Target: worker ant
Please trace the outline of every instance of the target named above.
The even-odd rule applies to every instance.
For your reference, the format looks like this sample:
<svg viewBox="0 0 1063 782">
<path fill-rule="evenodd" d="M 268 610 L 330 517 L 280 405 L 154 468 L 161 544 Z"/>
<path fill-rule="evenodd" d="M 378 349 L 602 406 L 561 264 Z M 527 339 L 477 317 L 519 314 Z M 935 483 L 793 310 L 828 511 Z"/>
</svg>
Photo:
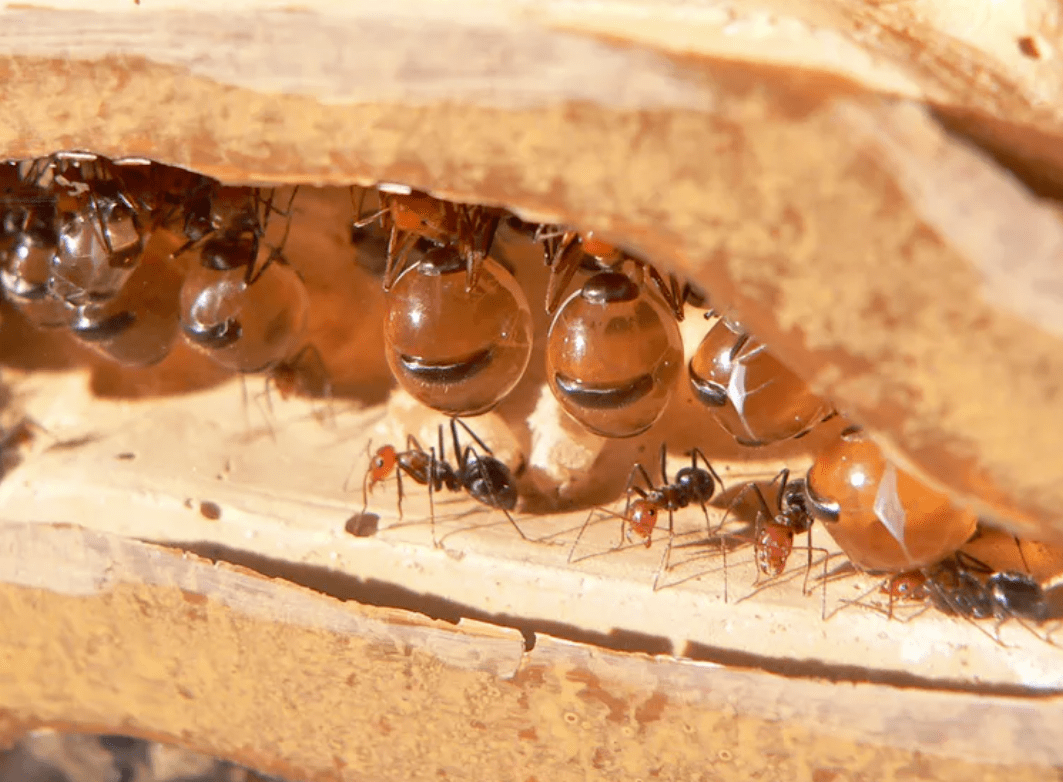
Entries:
<svg viewBox="0 0 1063 782">
<path fill-rule="evenodd" d="M 691 464 L 678 470 L 673 483 L 669 480 L 667 468 L 667 447 L 662 443 L 660 454 L 661 485 L 656 487 L 642 463 L 636 463 L 630 472 L 625 491 L 626 499 L 623 514 L 603 508 L 594 509 L 587 517 L 570 549 L 568 561 L 572 563 L 588 557 L 574 558 L 577 547 L 596 512 L 602 512 L 621 521 L 620 541 L 611 551 L 622 549 L 626 542 L 633 542 L 632 535 L 643 540 L 646 548 L 651 547 L 653 534 L 661 512 L 668 511 L 668 542 L 654 577 L 653 590 L 657 590 L 663 573 L 668 570 L 674 538 L 674 512 L 695 503 L 701 506 L 708 528 L 709 522 L 707 505 L 715 495 L 717 483 L 722 493 L 725 489 L 723 482 L 701 450 L 695 447 L 689 452 Z M 636 483 L 641 478 L 643 485 Z"/>
<path fill-rule="evenodd" d="M 961 550 L 956 552 L 934 566 L 892 575 L 855 599 L 842 601 L 851 605 L 867 605 L 863 600 L 874 591 L 888 595 L 888 603 L 885 610 L 876 605 L 869 606 L 883 612 L 892 620 L 895 616 L 895 604 L 899 602 L 922 603 L 921 609 L 902 621 L 908 621 L 932 607 L 947 615 L 957 616 L 967 620 L 992 639 L 1000 644 L 1000 626 L 1013 618 L 1047 643 L 1052 643 L 1049 637 L 1043 638 L 1026 625 L 1027 621 L 1042 625 L 1049 618 L 1050 610 L 1045 590 L 1031 575 L 1015 570 L 996 571 L 988 564 Z M 974 620 L 997 619 L 994 630 L 991 634 Z M 1020 541 L 1015 538 L 1021 557 L 1025 561 Z"/>
<path fill-rule="evenodd" d="M 767 486 L 778 486 L 773 496 L 773 503 L 768 502 L 760 486 L 753 482 L 746 484 L 733 498 L 721 524 L 721 530 L 732 511 L 751 495 L 757 505 L 753 525 L 752 541 L 757 572 L 755 586 L 761 584 L 763 576 L 769 583 L 779 578 L 784 572 L 792 552 L 796 549 L 807 550 L 807 563 L 802 589 L 803 594 L 809 594 L 808 583 L 813 563 L 813 551 L 824 554 L 824 570 L 831 553 L 824 548 L 812 546 L 812 530 L 814 519 L 808 504 L 805 481 L 801 479 L 790 480 L 790 470 L 784 467 Z M 727 549 L 725 538 L 736 538 L 744 539 L 744 535 L 733 534 L 721 535 L 720 546 L 724 560 L 724 601 L 728 602 Z M 807 546 L 794 546 L 795 535 L 807 535 Z M 824 572 L 824 590 L 826 581 Z"/>
<path fill-rule="evenodd" d="M 368 495 L 376 485 L 394 474 L 397 482 L 397 504 L 400 520 L 402 517 L 403 473 L 417 483 L 428 487 L 428 492 L 433 543 L 437 547 L 441 546 L 435 527 L 434 494 L 443 489 L 453 492 L 463 491 L 482 504 L 502 511 L 508 521 L 524 540 L 529 539 L 509 512 L 516 507 L 518 492 L 515 479 L 509 468 L 492 454 L 490 448 L 460 419 L 450 418 L 450 428 L 456 464 L 452 465 L 447 459 L 445 450 L 443 424 L 438 427 L 438 448 L 424 449 L 413 434 L 406 435 L 406 450 L 400 451 L 390 444 L 380 447 L 372 457 L 363 481 L 363 515 L 368 508 Z M 473 445 L 461 447 L 458 435 L 459 424 L 483 452 L 479 453 Z"/>
</svg>

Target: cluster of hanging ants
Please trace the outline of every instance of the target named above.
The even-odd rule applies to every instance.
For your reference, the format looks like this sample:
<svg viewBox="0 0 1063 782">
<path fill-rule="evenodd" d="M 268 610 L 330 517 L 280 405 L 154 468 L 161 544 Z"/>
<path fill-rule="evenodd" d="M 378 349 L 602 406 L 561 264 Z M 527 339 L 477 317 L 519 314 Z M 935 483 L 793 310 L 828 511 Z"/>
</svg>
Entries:
<svg viewBox="0 0 1063 782">
<path fill-rule="evenodd" d="M 696 399 L 739 444 L 753 448 L 803 436 L 836 412 L 730 318 L 718 316 L 686 367 L 679 327 L 687 306 L 705 306 L 701 292 L 601 237 L 562 226 L 525 223 L 502 209 L 448 202 L 399 185 L 353 190 L 352 242 L 373 230 L 384 235 L 385 356 L 397 382 L 418 401 L 451 417 L 448 433 L 440 426 L 437 443 L 427 448 L 409 434 L 403 450 L 387 444 L 374 453 L 362 484 L 365 506 L 375 486 L 394 475 L 400 515 L 404 478 L 427 487 L 435 540 L 435 492 L 461 492 L 503 513 L 522 539 L 529 539 L 511 513 L 518 504 L 517 480 L 463 419 L 489 411 L 517 385 L 529 365 L 533 336 L 531 308 L 514 271 L 491 255 L 495 233 L 502 224 L 541 245 L 549 272 L 544 309 L 553 316 L 546 345 L 547 382 L 563 411 L 597 436 L 621 438 L 639 435 L 659 420 L 683 375 Z M 241 373 L 268 373 L 282 390 L 327 394 L 327 381 L 310 390 L 293 369 L 309 355 L 304 340 L 310 300 L 300 275 L 283 255 L 293 199 L 278 205 L 273 191 L 223 186 L 213 179 L 144 160 L 111 161 L 90 153 L 62 153 L 42 159 L 0 165 L 0 281 L 6 299 L 36 327 L 65 329 L 96 352 L 122 364 L 146 366 L 162 361 L 179 337 L 222 366 Z M 820 453 L 805 478 L 792 478 L 786 469 L 765 487 L 751 482 L 738 489 L 727 513 L 750 501 L 753 506 L 752 543 L 758 578 L 775 579 L 784 572 L 799 534 L 808 537 L 805 592 L 813 559 L 812 528 L 818 519 L 856 568 L 889 575 L 881 587 L 891 617 L 896 603 L 914 602 L 973 620 L 990 617 L 1044 622 L 1050 612 L 1043 588 L 1031 575 L 1015 570 L 999 572 L 960 549 L 979 531 L 976 516 L 889 463 L 870 439 L 851 427 Z M 707 505 L 728 490 L 700 449 L 670 479 L 662 447 L 659 484 L 641 463 L 633 466 L 627 482 L 620 520 L 621 540 L 650 544 L 662 513 L 668 515 L 668 540 L 653 583 L 658 589 L 673 549 L 675 511 L 700 505 L 708 532 L 725 558 L 731 541 L 709 522 Z M 570 547 L 570 562 L 595 514 L 593 510 Z M 148 252 L 160 236 L 170 242 L 162 251 Z"/>
</svg>

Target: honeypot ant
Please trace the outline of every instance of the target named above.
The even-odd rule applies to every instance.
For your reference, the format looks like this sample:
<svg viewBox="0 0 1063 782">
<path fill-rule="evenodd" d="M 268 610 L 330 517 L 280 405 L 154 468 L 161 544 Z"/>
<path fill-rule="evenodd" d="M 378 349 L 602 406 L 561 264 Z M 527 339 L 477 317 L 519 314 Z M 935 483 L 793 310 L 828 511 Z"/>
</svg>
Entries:
<svg viewBox="0 0 1063 782">
<path fill-rule="evenodd" d="M 599 272 L 590 278 L 562 304 L 555 314 L 548 333 L 547 356 L 547 380 L 552 392 L 565 411 L 593 433 L 608 437 L 630 437 L 644 432 L 660 418 L 673 392 L 682 365 L 682 342 L 676 318 L 660 300 L 648 294 L 648 287 L 617 270 Z"/>
<path fill-rule="evenodd" d="M 3 176 L 3 192 L 0 197 L 0 284 L 11 301 L 35 326 L 46 328 L 63 327 L 71 320 L 73 307 L 54 294 L 51 286 L 52 262 L 58 247 L 58 209 L 55 195 L 43 184 L 48 162 L 36 160 L 22 163 L 8 162 L 0 171 Z"/>
<path fill-rule="evenodd" d="M 385 295 L 384 334 L 386 360 L 399 383 L 421 403 L 452 416 L 475 416 L 490 410 L 515 387 L 523 375 L 531 356 L 533 326 L 530 308 L 518 280 L 503 266 L 490 256 L 479 261 L 479 271 L 471 288 L 467 284 L 467 264 L 455 246 L 430 247 L 416 262 L 404 270 Z"/>
<path fill-rule="evenodd" d="M 714 324 L 699 345 L 688 365 L 690 384 L 696 398 L 708 408 L 717 422 L 743 446 L 756 447 L 806 435 L 817 425 L 836 415 L 827 402 L 814 394 L 802 380 L 736 324 L 724 317 Z M 715 316 L 715 312 L 706 312 L 706 319 Z"/>
<path fill-rule="evenodd" d="M 633 542 L 632 535 L 643 540 L 643 546 L 651 548 L 653 535 L 661 512 L 668 511 L 668 542 L 654 577 L 653 590 L 657 590 L 662 575 L 668 568 L 674 537 L 674 512 L 695 503 L 701 506 L 708 528 L 709 522 L 707 505 L 715 495 L 717 483 L 722 493 L 725 489 L 724 483 L 700 449 L 694 448 L 690 451 L 691 465 L 678 469 L 673 482 L 668 479 L 666 445 L 662 443 L 660 454 L 661 485 L 656 487 L 642 463 L 636 463 L 629 474 L 625 491 L 626 499 L 623 514 L 603 508 L 594 509 L 587 517 L 570 549 L 568 561 L 572 563 L 586 558 L 573 558 L 577 547 L 595 512 L 603 512 L 620 520 L 621 526 L 620 542 L 612 550 L 619 550 L 627 542 Z M 645 486 L 637 485 L 640 477 Z M 632 495 L 637 495 L 637 499 L 632 500 Z"/>
<path fill-rule="evenodd" d="M 402 185 L 383 183 L 376 188 L 381 209 L 363 218 L 362 211 L 365 190 L 361 191 L 356 207 L 356 217 L 352 224 L 352 232 L 379 220 L 388 234 L 387 259 L 383 279 L 383 289 L 388 291 L 405 268 L 408 256 L 417 244 L 422 241 L 439 247 L 454 246 L 466 265 L 466 289 L 474 288 L 480 267 L 490 251 L 494 236 L 503 213 L 500 209 L 476 205 L 460 204 L 435 198 L 425 193 Z"/>
<path fill-rule="evenodd" d="M 310 307 L 309 296 L 299 274 L 289 266 L 283 252 L 291 226 L 291 214 L 297 188 L 293 190 L 285 211 L 273 206 L 274 192 L 265 197 L 256 189 L 249 195 L 241 189 L 215 188 L 189 212 L 186 227 L 189 242 L 176 253 L 197 245 L 202 263 L 187 275 L 181 291 L 181 327 L 188 341 L 223 366 L 245 373 L 269 370 L 295 353 L 305 330 Z M 288 217 L 280 244 L 271 247 L 264 243 L 269 220 L 273 212 Z"/>
<path fill-rule="evenodd" d="M 553 225 L 542 225 L 535 228 L 534 239 L 543 243 L 545 260 L 550 269 L 547 287 L 545 309 L 548 314 L 554 314 L 577 270 L 584 269 L 595 273 L 618 271 L 624 263 L 630 263 L 643 275 L 648 275 L 677 320 L 683 321 L 686 302 L 701 303 L 705 298 L 688 283 L 680 285 L 676 274 L 670 273 L 667 283 L 655 266 L 629 254 L 617 246 L 602 239 L 589 230 L 581 232 Z"/>
<path fill-rule="evenodd" d="M 375 486 L 394 474 L 397 482 L 397 507 L 401 520 L 403 492 L 402 477 L 403 473 L 419 484 L 427 486 L 428 491 L 433 544 L 437 547 L 442 546 L 436 536 L 434 502 L 434 493 L 443 489 L 453 492 L 463 491 L 482 504 L 502 511 L 508 521 L 524 540 L 530 540 L 513 518 L 510 512 L 516 507 L 518 492 L 515 478 L 509 468 L 492 454 L 490 448 L 460 419 L 450 418 L 450 427 L 454 452 L 457 464 L 453 465 L 446 459 L 443 425 L 438 427 L 438 448 L 424 449 L 413 434 L 407 434 L 405 450 L 399 451 L 390 443 L 380 447 L 372 457 L 363 481 L 363 516 L 368 508 L 368 496 Z M 472 445 L 461 448 L 458 435 L 459 424 L 484 453 L 478 453 Z"/>
</svg>

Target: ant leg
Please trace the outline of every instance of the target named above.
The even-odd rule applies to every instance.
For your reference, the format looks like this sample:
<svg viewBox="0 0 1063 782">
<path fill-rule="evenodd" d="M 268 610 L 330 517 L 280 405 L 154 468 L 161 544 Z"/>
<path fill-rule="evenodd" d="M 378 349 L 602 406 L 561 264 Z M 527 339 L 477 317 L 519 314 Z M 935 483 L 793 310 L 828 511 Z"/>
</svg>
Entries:
<svg viewBox="0 0 1063 782">
<path fill-rule="evenodd" d="M 597 509 L 592 508 L 580 529 L 570 548 L 568 559 L 569 565 L 578 560 L 574 560 L 575 551 L 584 533 L 589 525 L 592 518 Z"/>
<path fill-rule="evenodd" d="M 759 556 L 766 547 L 761 541 L 761 533 L 763 529 L 763 525 L 762 518 L 766 518 L 770 522 L 774 517 L 759 486 L 755 483 L 751 483 L 752 490 L 760 506 L 754 519 L 754 549 L 755 555 Z M 759 562 L 756 562 L 756 575 L 754 586 L 760 585 L 763 574 Z"/>
<path fill-rule="evenodd" d="M 755 484 L 747 483 L 736 495 L 729 504 L 725 512 L 717 529 L 720 549 L 722 554 L 724 569 L 724 603 L 729 602 L 729 582 L 727 556 L 727 550 L 726 533 L 723 531 L 728 519 L 732 512 L 740 503 L 751 490 Z"/>
<path fill-rule="evenodd" d="M 827 580 L 829 553 L 823 550 L 825 555 L 823 561 L 823 571 L 821 589 L 821 620 L 825 620 L 827 607 Z M 805 583 L 802 588 L 803 594 L 807 595 L 807 581 L 811 568 L 811 547 L 809 553 L 809 564 L 806 570 L 806 577 Z"/>
<path fill-rule="evenodd" d="M 1014 541 L 1018 550 L 1020 558 L 1022 562 L 1024 570 L 1028 575 L 1030 573 L 1030 569 L 1024 553 L 1021 541 L 1016 535 L 1012 535 Z"/>
<path fill-rule="evenodd" d="M 810 526 L 806 533 L 807 539 L 807 545 L 808 553 L 805 577 L 802 587 L 802 594 L 808 595 L 808 581 L 810 574 L 813 559 L 812 554 L 813 550 L 824 551 L 826 549 L 818 548 L 814 549 L 812 539 L 812 527 Z M 825 563 L 829 557 L 825 557 Z"/>
<path fill-rule="evenodd" d="M 356 219 L 352 221 L 352 227 L 357 229 L 364 228 L 368 226 L 382 217 L 388 214 L 388 208 L 382 208 L 365 217 L 362 217 L 362 206 L 364 205 L 365 193 L 364 188 L 356 206 Z M 353 192 L 352 194 L 352 203 L 353 201 Z"/>
<path fill-rule="evenodd" d="M 95 194 L 90 187 L 87 193 L 94 219 L 93 221 L 93 230 L 97 238 L 105 247 L 109 254 L 113 254 L 114 250 L 111 244 L 109 234 L 104 223 L 99 204 Z"/>
<path fill-rule="evenodd" d="M 929 588 L 948 609 L 954 615 L 964 620 L 983 634 L 1003 647 L 1007 648 L 1000 638 L 999 634 L 995 635 L 987 630 L 967 613 L 953 595 L 949 594 L 948 590 L 941 588 L 934 579 L 928 579 L 927 583 Z M 976 563 L 985 564 L 963 552 L 956 552 L 957 561 L 962 567 L 961 554 Z"/>
<path fill-rule="evenodd" d="M 461 458 L 460 464 L 463 470 L 470 462 L 470 457 L 481 480 L 487 488 L 489 497 L 491 500 L 490 507 L 501 510 L 510 524 L 518 533 L 523 541 L 531 541 L 514 519 L 507 508 L 500 506 L 494 485 L 484 467 L 483 462 L 472 446 L 467 446 Z"/>
<path fill-rule="evenodd" d="M 653 591 L 656 592 L 659 587 L 659 582 L 663 573 L 667 572 L 670 566 L 670 556 L 672 549 L 674 538 L 674 515 L 673 511 L 669 510 L 669 519 L 668 540 L 653 581 Z"/>
<path fill-rule="evenodd" d="M 400 522 L 403 518 L 402 504 L 403 496 L 402 474 L 403 470 L 400 463 L 397 467 L 396 472 L 397 494 L 397 505 L 398 515 Z"/>
<path fill-rule="evenodd" d="M 274 412 L 269 388 L 271 382 L 268 374 L 265 378 L 265 387 L 263 393 L 258 393 L 251 397 L 263 418 L 269 431 L 271 439 L 275 444 L 277 442 L 276 431 L 272 423 L 274 416 Z M 265 406 L 260 400 L 264 395 L 266 402 Z M 245 387 L 245 399 L 246 397 L 246 385 Z"/>
<path fill-rule="evenodd" d="M 455 456 L 458 456 L 456 428 L 455 424 L 460 425 L 482 451 L 488 455 L 493 455 L 492 451 L 474 431 L 459 417 L 454 417 L 451 419 L 452 431 L 455 447 Z"/>
<path fill-rule="evenodd" d="M 625 489 L 626 500 L 624 516 L 626 518 L 630 509 L 631 495 L 633 491 L 639 494 L 640 497 L 645 498 L 648 494 L 635 484 L 635 480 L 640 474 L 645 483 L 645 487 L 647 491 L 653 491 L 654 485 L 647 472 L 641 463 L 635 463 L 630 473 Z"/>
<path fill-rule="evenodd" d="M 368 491 L 369 481 L 372 470 L 372 456 L 370 451 L 371 445 L 371 440 L 367 445 L 367 453 L 370 457 L 370 467 L 366 471 L 363 477 L 363 509 L 362 513 L 365 514 L 368 507 Z M 344 483 L 344 492 L 348 491 L 349 482 L 350 478 L 354 471 L 354 467 L 357 462 L 353 462 Z"/>
<path fill-rule="evenodd" d="M 500 219 L 500 213 L 477 206 L 460 207 L 459 233 L 466 233 L 468 237 L 468 246 L 466 250 L 467 277 L 466 282 L 466 292 L 471 291 L 475 284 L 484 261 L 489 254 Z"/>
<path fill-rule="evenodd" d="M 583 253 L 582 244 L 577 233 L 570 231 L 563 234 L 552 255 L 548 260 L 550 270 L 547 285 L 545 309 L 548 314 L 552 315 L 560 305 L 563 295 L 581 264 Z"/>
<path fill-rule="evenodd" d="M 644 273 L 648 274 L 662 298 L 673 313 L 677 321 L 682 321 L 684 317 L 683 303 L 676 294 L 676 291 L 670 288 L 658 270 L 650 264 L 641 264 L 644 270 Z"/>
<path fill-rule="evenodd" d="M 988 564 L 968 553 L 964 551 L 960 550 L 954 553 L 957 565 L 961 567 L 988 575 L 993 573 L 994 569 Z"/>
<path fill-rule="evenodd" d="M 667 473 L 667 452 L 666 445 L 663 441 L 660 448 L 660 467 L 663 486 L 667 486 L 670 484 Z"/>
<path fill-rule="evenodd" d="M 579 557 L 574 557 L 574 553 L 582 537 L 586 530 L 591 524 L 595 514 L 602 514 L 606 519 L 611 518 L 620 519 L 622 526 L 625 522 L 624 517 L 608 508 L 596 507 L 591 509 L 570 549 L 569 556 L 569 562 L 573 563 L 622 549 L 624 542 L 623 533 L 619 544 L 603 551 L 590 553 Z"/>
<path fill-rule="evenodd" d="M 367 442 L 366 453 L 370 460 L 370 467 L 363 476 L 363 496 L 364 506 L 367 507 L 368 487 L 368 481 L 372 466 L 372 460 L 371 447 L 372 441 Z M 350 488 L 350 479 L 354 472 L 354 469 L 357 464 L 357 459 L 352 463 L 344 482 L 343 487 L 344 492 L 349 492 Z"/>
<path fill-rule="evenodd" d="M 436 453 L 434 447 L 428 452 L 430 453 L 428 483 L 428 489 L 430 512 L 430 522 L 433 545 L 434 548 L 443 548 L 437 537 L 434 504 L 434 489 L 437 459 Z"/>
<path fill-rule="evenodd" d="M 382 286 L 385 291 L 389 291 L 403 269 L 408 256 L 419 239 L 416 234 L 408 234 L 399 230 L 397 226 L 393 224 L 390 231 Z"/>
<path fill-rule="evenodd" d="M 826 621 L 833 617 L 847 606 L 860 606 L 881 612 L 882 609 L 877 605 L 864 603 L 863 600 L 881 589 L 886 582 L 880 581 L 869 589 L 861 593 L 855 598 L 843 598 L 839 600 L 840 606 L 833 611 L 829 616 L 823 615 L 823 621 Z M 892 611 L 893 598 L 891 589 L 890 602 L 890 606 Z"/>
<path fill-rule="evenodd" d="M 719 485 L 721 494 L 726 491 L 726 486 L 700 448 L 694 447 L 690 452 L 692 460 L 692 466 L 696 468 L 696 458 L 700 458 L 705 468 Z"/>
</svg>

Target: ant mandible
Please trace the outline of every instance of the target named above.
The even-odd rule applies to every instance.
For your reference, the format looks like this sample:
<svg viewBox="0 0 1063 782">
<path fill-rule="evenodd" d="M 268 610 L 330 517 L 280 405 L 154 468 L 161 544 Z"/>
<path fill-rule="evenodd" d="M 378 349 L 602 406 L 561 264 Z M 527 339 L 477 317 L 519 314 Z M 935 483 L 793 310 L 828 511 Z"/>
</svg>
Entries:
<svg viewBox="0 0 1063 782">
<path fill-rule="evenodd" d="M 518 496 L 516 481 L 510 469 L 501 461 L 493 456 L 490 449 L 461 419 L 451 418 L 450 423 L 453 447 L 457 464 L 451 466 L 446 457 L 442 423 L 438 429 L 438 448 L 424 449 L 413 434 L 406 435 L 406 450 L 400 451 L 390 444 L 380 447 L 373 456 L 363 481 L 363 515 L 368 506 L 368 495 L 376 485 L 394 474 L 397 481 L 397 503 L 400 520 L 402 517 L 403 473 L 417 483 L 428 487 L 433 544 L 437 547 L 442 546 L 436 536 L 434 504 L 434 493 L 443 489 L 453 492 L 463 491 L 482 504 L 501 510 L 523 540 L 529 539 L 509 512 L 515 508 Z M 459 424 L 482 451 L 480 455 L 472 445 L 460 448 L 457 428 Z"/>
</svg>

